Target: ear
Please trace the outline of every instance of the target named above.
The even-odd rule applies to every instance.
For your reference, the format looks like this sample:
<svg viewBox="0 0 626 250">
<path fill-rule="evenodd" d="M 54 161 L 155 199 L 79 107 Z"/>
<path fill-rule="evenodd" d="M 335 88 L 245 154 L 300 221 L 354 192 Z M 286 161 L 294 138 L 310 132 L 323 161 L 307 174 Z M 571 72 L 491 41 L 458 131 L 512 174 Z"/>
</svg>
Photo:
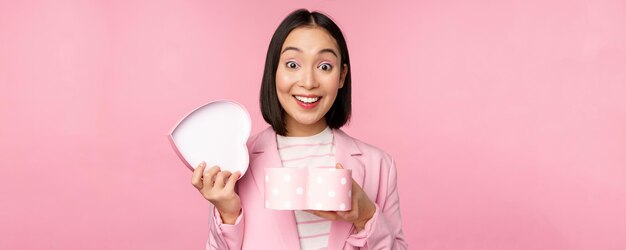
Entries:
<svg viewBox="0 0 626 250">
<path fill-rule="evenodd" d="M 348 70 L 348 66 L 347 64 L 343 64 L 342 70 L 341 72 L 339 85 L 339 89 L 343 88 L 346 76 L 347 76 Z"/>
</svg>

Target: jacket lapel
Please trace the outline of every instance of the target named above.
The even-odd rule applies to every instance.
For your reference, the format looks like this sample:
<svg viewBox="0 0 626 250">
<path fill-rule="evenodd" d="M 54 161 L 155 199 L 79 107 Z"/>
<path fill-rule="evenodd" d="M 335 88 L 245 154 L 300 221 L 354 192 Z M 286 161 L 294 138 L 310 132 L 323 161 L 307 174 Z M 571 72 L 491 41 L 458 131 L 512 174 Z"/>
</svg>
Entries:
<svg viewBox="0 0 626 250">
<path fill-rule="evenodd" d="M 252 169 L 253 178 L 255 182 L 261 197 L 265 200 L 264 195 L 265 173 L 264 168 L 271 167 L 282 167 L 282 165 L 278 151 L 276 141 L 276 134 L 270 126 L 269 128 L 260 133 L 256 139 L 254 145 L 252 145 L 250 166 Z M 283 239 L 284 249 L 300 249 L 299 238 L 295 218 L 293 211 L 274 210 L 266 209 L 267 213 L 273 216 L 274 226 L 275 224 Z"/>
<path fill-rule="evenodd" d="M 362 153 L 354 141 L 355 140 L 342 131 L 333 129 L 334 136 L 336 144 L 335 156 L 338 163 L 341 163 L 344 168 L 352 170 L 352 177 L 358 185 L 363 186 L 365 172 L 364 165 L 358 158 Z M 341 221 L 337 220 L 332 222 L 328 245 L 328 249 L 342 249 L 353 229 L 353 224 L 345 221 Z"/>
<path fill-rule="evenodd" d="M 282 166 L 276 143 L 276 133 L 269 127 L 257 135 L 253 145 L 249 145 L 251 154 L 250 165 L 252 175 L 261 197 L 264 197 L 264 188 L 265 180 L 264 168 L 269 167 L 282 167 Z M 352 138 L 339 129 L 332 129 L 335 141 L 335 153 L 336 161 L 342 164 L 344 168 L 352 170 L 352 177 L 362 188 L 365 174 L 364 171 L 364 166 L 358 158 L 362 153 Z M 300 249 L 300 245 L 299 240 L 294 213 L 292 211 L 272 210 L 268 209 L 268 213 L 274 217 L 275 224 L 282 236 L 284 245 L 286 249 Z M 343 221 L 332 221 L 329 242 L 329 249 L 342 249 L 353 228 L 351 223 Z"/>
</svg>

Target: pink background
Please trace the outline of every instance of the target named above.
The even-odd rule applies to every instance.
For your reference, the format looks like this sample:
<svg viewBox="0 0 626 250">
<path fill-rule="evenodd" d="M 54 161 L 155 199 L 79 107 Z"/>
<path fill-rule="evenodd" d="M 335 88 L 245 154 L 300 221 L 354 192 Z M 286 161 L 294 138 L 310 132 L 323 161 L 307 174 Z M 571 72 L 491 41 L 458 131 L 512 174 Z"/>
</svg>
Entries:
<svg viewBox="0 0 626 250">
<path fill-rule="evenodd" d="M 420 1 L 410 4 L 352 1 L 268 1 L 244 3 L 235 1 L 15 1 L 0 1 L 0 249 L 202 249 L 207 236 L 208 204 L 190 184 L 191 172 L 182 164 L 166 140 L 166 133 L 186 112 L 212 99 L 234 99 L 250 109 L 254 134 L 265 127 L 258 108 L 258 92 L 266 50 L 275 27 L 291 10 L 301 7 L 326 11 L 338 22 L 346 34 L 352 60 L 354 112 L 352 122 L 345 130 L 351 135 L 389 151 L 397 160 L 405 235 L 411 249 L 626 249 L 626 8 L 626 2 L 619 0 L 555 1 Z"/>
</svg>

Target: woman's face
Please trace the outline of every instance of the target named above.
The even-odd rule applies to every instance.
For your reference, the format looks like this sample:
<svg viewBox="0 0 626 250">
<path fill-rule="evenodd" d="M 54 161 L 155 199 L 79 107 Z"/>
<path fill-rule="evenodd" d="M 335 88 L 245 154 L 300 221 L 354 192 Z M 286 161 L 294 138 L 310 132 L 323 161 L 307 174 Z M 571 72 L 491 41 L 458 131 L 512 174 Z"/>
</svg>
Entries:
<svg viewBox="0 0 626 250">
<path fill-rule="evenodd" d="M 276 74 L 276 90 L 279 101 L 286 113 L 285 118 L 286 127 L 290 136 L 302 136 L 311 135 L 322 131 L 326 126 L 325 115 L 335 101 L 338 91 L 343 85 L 347 71 L 347 64 L 342 69 L 339 48 L 334 38 L 324 29 L 320 27 L 300 27 L 291 31 L 283 44 Z"/>
</svg>

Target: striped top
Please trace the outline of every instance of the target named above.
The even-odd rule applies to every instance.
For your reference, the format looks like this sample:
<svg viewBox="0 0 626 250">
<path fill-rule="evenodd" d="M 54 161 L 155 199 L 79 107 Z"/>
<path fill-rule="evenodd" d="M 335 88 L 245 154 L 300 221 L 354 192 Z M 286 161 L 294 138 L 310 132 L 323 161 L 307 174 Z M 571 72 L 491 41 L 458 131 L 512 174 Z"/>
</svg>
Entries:
<svg viewBox="0 0 626 250">
<path fill-rule="evenodd" d="M 333 134 L 330 128 L 326 127 L 323 131 L 318 134 L 307 137 L 288 137 L 277 135 L 277 144 L 279 153 L 283 167 L 306 168 L 324 167 L 335 166 L 335 151 Z M 331 221 L 303 211 L 294 210 L 301 249 L 304 250 L 314 249 L 315 250 L 327 248 L 330 234 Z"/>
</svg>

